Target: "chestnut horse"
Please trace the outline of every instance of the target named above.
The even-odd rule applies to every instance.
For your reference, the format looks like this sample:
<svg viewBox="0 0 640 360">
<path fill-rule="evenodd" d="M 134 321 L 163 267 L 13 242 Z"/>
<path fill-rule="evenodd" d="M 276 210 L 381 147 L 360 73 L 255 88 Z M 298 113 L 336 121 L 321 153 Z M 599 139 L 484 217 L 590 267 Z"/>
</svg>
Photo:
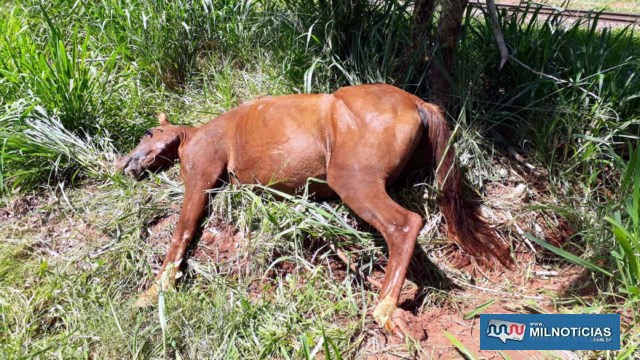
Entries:
<svg viewBox="0 0 640 360">
<path fill-rule="evenodd" d="M 221 186 L 226 179 L 233 183 L 268 184 L 288 193 L 295 193 L 304 187 L 310 177 L 326 179 L 326 184 L 314 184 L 315 199 L 320 199 L 338 196 L 361 218 L 380 232 L 388 245 L 389 259 L 378 303 L 373 312 L 374 319 L 389 331 L 397 331 L 398 325 L 393 316 L 423 220 L 421 216 L 402 207 L 388 195 L 386 190 L 395 180 L 417 170 L 429 167 L 434 168 L 440 192 L 439 204 L 447 224 L 449 236 L 468 253 L 485 260 L 500 259 L 505 249 L 472 204 L 462 197 L 460 172 L 455 160 L 454 148 L 450 142 L 451 133 L 439 108 L 393 86 L 382 84 L 343 87 L 332 94 L 305 94 L 258 98 L 212 120 L 200 128 L 171 125 L 163 114 L 159 115 L 159 126 L 149 130 L 135 149 L 128 155 L 118 160 L 115 167 L 138 180 L 149 170 L 153 171 L 171 166 L 179 159 L 181 177 L 186 186 L 181 213 L 164 263 L 155 283 L 137 299 L 137 306 L 147 306 L 156 302 L 159 286 L 165 289 L 174 286 L 177 269 L 205 213 L 209 196 L 206 191 Z"/>
</svg>

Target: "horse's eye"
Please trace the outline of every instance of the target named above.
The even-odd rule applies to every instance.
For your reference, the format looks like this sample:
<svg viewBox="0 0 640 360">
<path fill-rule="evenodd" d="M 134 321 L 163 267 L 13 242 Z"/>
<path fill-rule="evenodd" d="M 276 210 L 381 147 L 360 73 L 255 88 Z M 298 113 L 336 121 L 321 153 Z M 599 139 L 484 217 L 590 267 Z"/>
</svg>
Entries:
<svg viewBox="0 0 640 360">
<path fill-rule="evenodd" d="M 143 137 L 150 136 L 154 135 L 152 134 L 154 133 L 150 130 L 148 130 L 144 133 Z"/>
</svg>

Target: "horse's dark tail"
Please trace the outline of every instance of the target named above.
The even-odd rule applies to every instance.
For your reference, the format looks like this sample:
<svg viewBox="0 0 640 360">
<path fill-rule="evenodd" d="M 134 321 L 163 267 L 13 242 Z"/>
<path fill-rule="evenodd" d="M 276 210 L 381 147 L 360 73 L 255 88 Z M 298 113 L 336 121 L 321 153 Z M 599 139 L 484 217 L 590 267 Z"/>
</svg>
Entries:
<svg viewBox="0 0 640 360">
<path fill-rule="evenodd" d="M 494 230 L 487 223 L 481 215 L 479 206 L 469 201 L 463 197 L 463 181 L 456 159 L 451 130 L 448 125 L 441 109 L 437 106 L 421 102 L 418 106 L 418 111 L 423 124 L 427 127 L 430 150 L 433 157 L 432 162 L 440 193 L 438 200 L 440 208 L 448 227 L 449 237 L 453 240 L 468 254 L 485 264 L 492 265 L 494 259 L 505 265 L 511 264 L 511 259 L 508 246 L 501 241 Z"/>
</svg>

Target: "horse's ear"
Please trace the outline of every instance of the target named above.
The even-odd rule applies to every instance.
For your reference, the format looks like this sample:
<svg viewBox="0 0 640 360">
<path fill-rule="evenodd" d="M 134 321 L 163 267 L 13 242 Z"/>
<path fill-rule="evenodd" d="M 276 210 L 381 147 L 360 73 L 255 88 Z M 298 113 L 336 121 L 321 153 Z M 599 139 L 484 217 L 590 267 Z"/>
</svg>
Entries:
<svg viewBox="0 0 640 360">
<path fill-rule="evenodd" d="M 166 125 L 170 125 L 170 123 L 167 118 L 166 114 L 162 113 L 161 113 L 157 115 L 158 119 L 159 125 L 163 126 Z"/>
</svg>

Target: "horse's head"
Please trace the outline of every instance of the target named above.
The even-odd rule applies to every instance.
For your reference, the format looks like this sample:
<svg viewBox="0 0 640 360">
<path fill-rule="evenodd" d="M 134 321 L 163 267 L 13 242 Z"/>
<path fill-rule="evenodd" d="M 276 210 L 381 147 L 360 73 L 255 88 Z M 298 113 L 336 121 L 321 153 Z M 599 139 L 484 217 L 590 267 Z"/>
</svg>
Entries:
<svg viewBox="0 0 640 360">
<path fill-rule="evenodd" d="M 147 131 L 136 148 L 132 150 L 129 154 L 118 159 L 115 164 L 117 170 L 137 180 L 145 178 L 146 170 L 154 172 L 166 169 L 173 165 L 178 158 L 178 149 L 180 145 L 182 133 L 181 127 L 170 124 L 165 114 L 158 114 L 159 126 L 153 128 Z"/>
</svg>

